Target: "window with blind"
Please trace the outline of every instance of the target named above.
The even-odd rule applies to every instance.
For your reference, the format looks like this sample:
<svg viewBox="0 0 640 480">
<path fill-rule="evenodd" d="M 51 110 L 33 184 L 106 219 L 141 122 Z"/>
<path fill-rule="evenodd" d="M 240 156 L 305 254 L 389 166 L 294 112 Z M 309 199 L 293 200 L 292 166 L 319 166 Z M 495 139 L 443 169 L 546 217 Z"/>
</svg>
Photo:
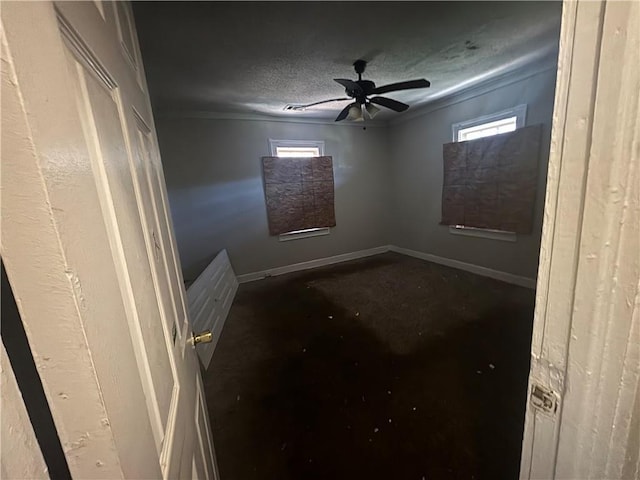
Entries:
<svg viewBox="0 0 640 480">
<path fill-rule="evenodd" d="M 512 132 L 497 134 L 477 139 L 450 143 L 443 145 L 443 168 L 442 217 L 441 224 L 518 233 L 528 233 L 532 232 L 537 179 L 541 132 L 541 125 L 519 128 Z"/>
<path fill-rule="evenodd" d="M 333 163 L 332 157 L 324 155 L 324 142 L 312 142 L 277 140 L 270 140 L 272 156 L 262 158 L 262 163 L 269 230 L 271 235 L 280 235 L 281 240 L 328 234 L 328 228 L 335 225 Z"/>
</svg>

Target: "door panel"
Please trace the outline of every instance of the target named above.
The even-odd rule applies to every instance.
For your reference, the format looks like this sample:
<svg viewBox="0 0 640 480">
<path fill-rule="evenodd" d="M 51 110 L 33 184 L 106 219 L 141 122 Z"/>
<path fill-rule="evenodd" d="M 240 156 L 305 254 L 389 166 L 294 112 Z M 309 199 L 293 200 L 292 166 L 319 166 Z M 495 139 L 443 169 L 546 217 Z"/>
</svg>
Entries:
<svg viewBox="0 0 640 480">
<path fill-rule="evenodd" d="M 181 299 L 181 275 L 176 270 L 176 262 L 172 255 L 171 231 L 166 227 L 157 229 L 158 233 L 154 238 L 157 256 L 156 260 L 162 262 L 165 276 L 163 287 L 163 297 L 166 301 L 170 302 L 175 321 L 171 326 L 176 329 L 176 335 L 182 337 L 186 334 L 184 327 L 185 321 L 188 325 L 187 316 Z M 135 137 L 137 142 L 137 150 L 144 172 L 140 182 L 145 184 L 149 191 L 151 207 L 157 225 L 167 225 L 167 220 L 165 208 L 162 198 L 162 186 L 158 181 L 153 154 L 154 149 L 151 134 L 151 130 L 140 116 L 136 113 L 136 123 L 137 129 Z"/>
<path fill-rule="evenodd" d="M 166 190 L 166 184 L 157 146 L 157 142 L 153 142 L 152 157 L 155 160 L 151 163 L 152 169 L 152 184 L 154 180 L 158 190 L 159 207 L 162 214 L 163 220 L 169 227 L 165 239 L 169 247 L 164 251 L 170 266 L 169 270 L 169 274 L 173 280 L 171 283 L 174 289 L 174 296 L 178 311 L 178 313 L 183 320 L 183 332 L 187 332 L 191 327 L 186 306 L 186 292 L 185 288 L 178 256 L 178 252 L 170 212 L 168 198 Z"/>
<path fill-rule="evenodd" d="M 26 310 L 23 318 L 35 358 L 65 355 L 70 345 L 89 361 L 74 364 L 74 374 L 96 380 L 62 388 L 57 369 L 38 366 L 73 477 L 186 478 L 196 475 L 211 479 L 215 468 L 208 423 L 199 370 L 184 298 L 185 294 L 167 203 L 167 198 L 130 6 L 123 3 L 61 2 L 33 4 L 13 3 L 2 11 L 3 26 L 8 25 L 6 56 L 16 60 L 14 85 L 22 90 L 14 110 L 27 112 L 25 132 L 34 149 L 16 149 L 22 162 L 7 163 L 9 177 L 29 191 L 10 205 L 9 219 L 18 218 L 25 199 L 42 202 L 29 208 L 32 225 L 28 235 L 21 233 L 21 222 L 5 222 L 12 230 L 1 239 L 10 281 Z M 46 295 L 48 311 L 56 312 L 71 301 L 77 308 L 68 311 L 69 327 L 58 335 L 45 335 L 38 318 L 27 313 L 37 310 Z M 91 388 L 104 413 L 88 419 L 65 410 L 70 393 L 76 403 L 84 388 Z M 34 237 L 42 239 L 35 249 L 50 247 L 43 270 L 47 281 L 35 281 L 36 276 L 26 274 L 34 249 L 22 248 Z M 89 421 L 101 425 L 105 442 L 84 448 L 96 435 L 83 425 Z M 61 283 L 52 291 L 48 278 L 59 278 Z M 26 179 L 27 166 L 32 168 L 36 182 Z"/>
<path fill-rule="evenodd" d="M 238 282 L 232 267 L 226 250 L 222 250 L 188 289 L 187 296 L 191 318 L 195 330 L 199 331 L 210 330 L 213 334 L 213 342 L 202 346 L 198 351 L 199 357 L 206 370 L 209 365 L 236 292 L 238 288 Z"/>
<path fill-rule="evenodd" d="M 175 382 L 167 382 L 166 372 L 173 373 L 162 328 L 158 328 L 157 321 L 160 315 L 152 284 L 146 282 L 150 275 L 140 218 L 129 206 L 137 203 L 128 163 L 128 159 L 117 105 L 115 100 L 118 96 L 118 89 L 108 90 L 108 86 L 100 82 L 75 60 L 69 59 L 69 69 L 76 78 L 76 91 L 78 95 L 79 108 L 92 158 L 92 166 L 102 194 L 102 208 L 112 234 L 110 238 L 114 261 L 118 269 L 123 298 L 127 307 L 127 317 L 134 346 L 138 346 L 136 354 L 151 423 L 158 447 L 162 442 Z"/>
</svg>

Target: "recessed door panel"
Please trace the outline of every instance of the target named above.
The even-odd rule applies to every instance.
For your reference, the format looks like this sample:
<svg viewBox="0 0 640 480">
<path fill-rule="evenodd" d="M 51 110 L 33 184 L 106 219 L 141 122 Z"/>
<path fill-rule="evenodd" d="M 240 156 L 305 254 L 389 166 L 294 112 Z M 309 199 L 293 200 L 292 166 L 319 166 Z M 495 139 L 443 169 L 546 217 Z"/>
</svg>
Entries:
<svg viewBox="0 0 640 480">
<path fill-rule="evenodd" d="M 92 157 L 92 167 L 101 191 L 104 221 L 109 232 L 113 258 L 118 268 L 121 293 L 126 306 L 132 344 L 136 353 L 141 380 L 144 388 L 150 420 L 158 450 L 160 450 L 165 434 L 172 396 L 176 385 L 175 369 L 167 347 L 166 333 L 161 322 L 162 317 L 156 298 L 148 256 L 143 223 L 137 210 L 129 207 L 139 204 L 132 179 L 130 161 L 124 138 L 118 106 L 118 89 L 101 81 L 97 75 L 71 56 L 69 62 L 71 71 L 76 74 L 79 108 L 82 116 L 85 133 Z"/>
<path fill-rule="evenodd" d="M 153 198 L 154 211 L 159 225 L 171 225 L 171 221 L 164 187 L 164 180 L 162 169 L 154 155 L 155 150 L 153 141 L 149 130 L 141 126 L 138 133 L 140 150 L 145 159 L 146 179 Z M 176 312 L 176 319 L 180 324 L 179 329 L 183 335 L 187 335 L 190 326 L 184 300 L 184 288 L 181 284 L 181 277 L 175 253 L 175 244 L 171 234 L 169 228 L 162 228 L 159 239 L 163 247 L 164 259 L 166 266 L 166 272 L 168 276 L 168 284 L 171 290 L 171 296 Z"/>
</svg>

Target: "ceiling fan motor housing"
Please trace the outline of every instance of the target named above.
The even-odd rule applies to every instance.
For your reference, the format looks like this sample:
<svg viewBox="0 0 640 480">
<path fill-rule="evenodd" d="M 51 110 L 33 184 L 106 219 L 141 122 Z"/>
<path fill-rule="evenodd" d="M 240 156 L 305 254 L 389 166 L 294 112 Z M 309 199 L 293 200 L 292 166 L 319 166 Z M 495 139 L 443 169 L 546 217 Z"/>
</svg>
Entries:
<svg viewBox="0 0 640 480">
<path fill-rule="evenodd" d="M 348 96 L 353 98 L 359 103 L 365 103 L 367 97 L 375 88 L 374 82 L 369 81 L 365 80 L 362 80 L 355 82 L 359 85 L 360 89 L 353 89 L 346 87 L 345 92 Z"/>
</svg>

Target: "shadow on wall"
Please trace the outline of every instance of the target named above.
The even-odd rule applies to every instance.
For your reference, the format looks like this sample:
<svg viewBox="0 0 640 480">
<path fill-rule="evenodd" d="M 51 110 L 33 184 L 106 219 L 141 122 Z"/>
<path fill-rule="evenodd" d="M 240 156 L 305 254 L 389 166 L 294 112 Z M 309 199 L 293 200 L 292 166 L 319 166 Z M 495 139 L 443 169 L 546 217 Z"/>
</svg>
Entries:
<svg viewBox="0 0 640 480">
<path fill-rule="evenodd" d="M 218 239 L 227 237 L 236 231 L 242 230 L 245 234 L 233 243 L 235 249 L 245 249 L 254 237 L 261 234 L 265 227 L 259 222 L 250 222 L 246 219 L 254 218 L 264 213 L 266 219 L 266 206 L 254 200 L 264 196 L 261 178 L 243 180 L 184 188 L 172 189 L 170 193 L 170 206 L 185 282 L 192 283 L 197 277 L 224 247 Z M 201 245 L 211 245 L 217 247 L 206 249 Z M 206 251 L 206 257 L 201 255 Z"/>
<path fill-rule="evenodd" d="M 270 241 L 279 243 L 278 236 L 269 235 L 262 177 L 257 182 L 253 179 L 188 189 L 172 190 L 170 196 L 172 214 L 183 271 L 185 284 L 190 286 L 224 247 L 234 252 L 260 249 L 260 243 L 256 238 L 267 237 Z M 339 200 L 349 187 L 349 175 L 335 178 L 336 218 L 340 217 Z M 195 254 L 203 249 L 189 247 L 194 244 L 208 241 L 213 245 L 220 245 L 218 249 L 203 258 L 195 258 Z M 234 240 L 233 245 L 225 247 L 220 239 L 228 238 L 240 230 L 244 234 Z M 203 231 L 203 223 L 209 222 L 210 212 L 215 212 L 215 220 L 211 223 L 209 235 Z M 246 220 L 258 217 L 264 215 L 264 222 L 253 222 Z M 190 201 L 193 197 L 201 201 Z M 292 248 L 285 244 L 281 248 Z M 334 233 L 338 225 L 332 229 Z"/>
<path fill-rule="evenodd" d="M 386 129 L 370 127 L 364 132 L 360 127 L 261 121 L 192 119 L 159 117 L 157 124 L 170 205 L 184 277 L 187 283 L 194 281 L 219 251 L 226 248 L 236 273 L 242 274 L 290 264 L 379 246 L 387 243 L 388 171 Z M 261 158 L 270 154 L 269 138 L 299 140 L 325 140 L 325 153 L 334 159 L 335 208 L 337 225 L 328 236 L 292 242 L 279 242 L 278 237 L 269 235 L 261 165 Z M 184 163 L 184 157 L 189 159 L 188 169 Z"/>
</svg>

